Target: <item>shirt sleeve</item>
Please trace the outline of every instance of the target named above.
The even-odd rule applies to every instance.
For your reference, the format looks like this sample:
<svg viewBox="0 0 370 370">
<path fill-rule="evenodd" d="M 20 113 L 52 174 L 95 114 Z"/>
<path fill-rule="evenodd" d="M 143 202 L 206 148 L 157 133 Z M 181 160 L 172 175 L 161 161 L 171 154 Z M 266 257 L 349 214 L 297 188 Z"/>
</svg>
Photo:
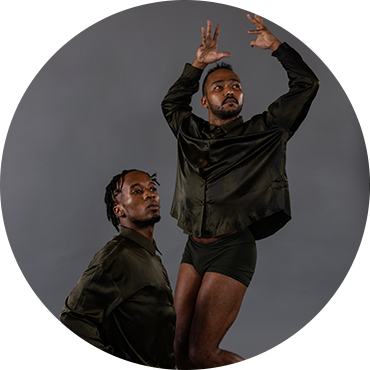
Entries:
<svg viewBox="0 0 370 370">
<path fill-rule="evenodd" d="M 104 341 L 99 331 L 99 326 L 122 301 L 121 295 L 119 290 L 111 279 L 107 275 L 102 268 L 98 266 L 94 266 L 93 268 L 86 270 L 66 300 L 65 305 L 60 315 L 61 322 L 77 335 L 91 344 L 107 352 L 113 354 L 113 347 L 105 345 Z"/>
<path fill-rule="evenodd" d="M 190 116 L 192 109 L 190 105 L 192 97 L 199 89 L 199 81 L 202 74 L 203 70 L 193 67 L 191 64 L 187 63 L 180 77 L 169 90 L 162 102 L 161 105 L 163 113 L 174 135 L 177 136 L 178 131 L 181 124 L 186 118 Z"/>
<path fill-rule="evenodd" d="M 315 74 L 307 65 L 296 51 L 284 42 L 272 55 L 278 59 L 287 72 L 289 80 L 289 91 L 280 97 L 268 107 L 267 118 L 267 123 L 276 123 L 285 129 L 292 136 L 306 117 L 311 104 L 317 93 L 319 86 L 319 81 Z"/>
</svg>

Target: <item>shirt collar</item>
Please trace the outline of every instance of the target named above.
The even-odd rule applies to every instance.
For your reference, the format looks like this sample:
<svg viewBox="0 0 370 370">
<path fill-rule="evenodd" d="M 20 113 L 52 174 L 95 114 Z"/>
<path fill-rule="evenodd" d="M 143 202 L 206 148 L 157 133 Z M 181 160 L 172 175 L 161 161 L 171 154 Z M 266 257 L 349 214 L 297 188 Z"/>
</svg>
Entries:
<svg viewBox="0 0 370 370">
<path fill-rule="evenodd" d="M 231 121 L 224 124 L 220 126 L 216 126 L 211 124 L 209 124 L 209 129 L 211 132 L 219 127 L 220 127 L 221 130 L 226 134 L 234 128 L 243 122 L 243 118 L 240 116 L 236 119 Z"/>
<path fill-rule="evenodd" d="M 148 251 L 151 255 L 155 256 L 155 251 L 158 250 L 156 246 L 156 243 L 153 239 L 153 243 L 147 238 L 138 232 L 132 229 L 125 227 L 121 225 L 120 228 L 119 235 L 126 237 L 132 240 Z"/>
</svg>

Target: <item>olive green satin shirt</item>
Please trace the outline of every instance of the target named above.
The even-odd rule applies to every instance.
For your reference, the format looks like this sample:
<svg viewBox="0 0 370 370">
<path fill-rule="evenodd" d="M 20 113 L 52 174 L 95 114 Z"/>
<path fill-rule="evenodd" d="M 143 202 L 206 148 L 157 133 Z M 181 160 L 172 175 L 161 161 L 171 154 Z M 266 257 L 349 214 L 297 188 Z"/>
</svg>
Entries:
<svg viewBox="0 0 370 370">
<path fill-rule="evenodd" d="M 178 159 L 176 185 L 170 214 L 178 220 L 178 225 L 187 234 L 199 237 L 214 237 L 249 227 L 257 240 L 272 235 L 287 223 L 291 218 L 288 182 L 285 167 L 287 142 L 302 123 L 318 90 L 318 79 L 296 51 L 284 42 L 272 55 L 278 59 L 287 73 L 289 80 L 289 91 L 270 105 L 266 111 L 244 122 L 242 117 L 218 127 L 193 114 L 190 104 L 192 97 L 199 89 L 199 81 L 203 71 L 187 63 L 181 76 L 170 89 L 162 102 L 162 110 L 167 121 L 178 142 Z M 200 169 L 203 159 L 207 160 L 206 166 Z"/>
<path fill-rule="evenodd" d="M 79 336 L 91 344 L 109 353 L 126 360 L 143 365 L 168 369 L 175 368 L 173 345 L 175 326 L 175 313 L 172 292 L 167 273 L 159 257 L 156 253 L 156 245 L 136 231 L 121 226 L 119 235 L 115 237 L 96 254 L 67 299 L 63 310 L 60 316 L 62 323 Z"/>
</svg>

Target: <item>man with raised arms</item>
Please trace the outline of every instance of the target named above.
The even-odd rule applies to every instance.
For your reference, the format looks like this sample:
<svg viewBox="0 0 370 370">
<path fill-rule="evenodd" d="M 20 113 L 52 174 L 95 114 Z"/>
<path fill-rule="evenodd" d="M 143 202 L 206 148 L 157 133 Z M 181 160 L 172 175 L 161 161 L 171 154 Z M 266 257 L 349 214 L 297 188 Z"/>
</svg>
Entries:
<svg viewBox="0 0 370 370">
<path fill-rule="evenodd" d="M 254 273 L 257 255 L 255 241 L 272 235 L 291 219 L 288 183 L 285 169 L 286 145 L 306 116 L 318 89 L 318 79 L 296 51 L 287 44 L 279 41 L 265 26 L 261 17 L 248 15 L 248 19 L 255 25 L 256 29 L 248 32 L 258 37 L 250 45 L 271 51 L 286 71 L 289 79 L 289 91 L 270 105 L 266 111 L 245 121 L 240 115 L 244 102 L 242 84 L 230 65 L 223 63 L 208 71 L 203 83 L 202 106 L 208 110 L 208 121 L 193 114 L 190 104 L 192 97 L 199 89 L 199 83 L 203 70 L 209 65 L 231 55 L 227 52 L 218 52 L 217 46 L 220 29 L 217 25 L 212 39 L 212 21 L 207 21 L 207 30 L 202 26 L 202 43 L 198 49 L 193 64 L 186 64 L 181 76 L 169 90 L 162 103 L 162 109 L 166 119 L 178 142 L 178 160 L 176 184 L 171 213 L 178 221 L 178 226 L 189 235 L 181 263 L 174 298 L 177 317 L 174 347 L 177 367 L 181 369 L 210 368 L 234 363 L 243 360 L 241 356 L 219 348 L 220 342 L 237 317 L 245 293 Z"/>
</svg>

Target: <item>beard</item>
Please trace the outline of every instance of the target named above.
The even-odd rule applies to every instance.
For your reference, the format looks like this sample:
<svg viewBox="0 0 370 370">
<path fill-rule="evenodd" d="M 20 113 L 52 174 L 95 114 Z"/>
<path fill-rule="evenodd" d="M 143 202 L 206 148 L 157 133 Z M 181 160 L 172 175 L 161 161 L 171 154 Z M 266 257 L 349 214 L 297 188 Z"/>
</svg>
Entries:
<svg viewBox="0 0 370 370">
<path fill-rule="evenodd" d="M 227 110 L 222 105 L 220 106 L 216 106 L 212 104 L 209 103 L 209 107 L 212 113 L 217 117 L 222 119 L 226 119 L 238 116 L 240 113 L 242 109 L 243 105 L 241 104 L 239 104 L 236 108 Z"/>
<path fill-rule="evenodd" d="M 145 219 L 133 218 L 131 218 L 131 222 L 133 223 L 140 228 L 145 228 L 148 226 L 153 226 L 153 225 L 161 220 L 161 216 L 158 214 L 159 215 L 154 215 L 149 217 Z"/>
</svg>

